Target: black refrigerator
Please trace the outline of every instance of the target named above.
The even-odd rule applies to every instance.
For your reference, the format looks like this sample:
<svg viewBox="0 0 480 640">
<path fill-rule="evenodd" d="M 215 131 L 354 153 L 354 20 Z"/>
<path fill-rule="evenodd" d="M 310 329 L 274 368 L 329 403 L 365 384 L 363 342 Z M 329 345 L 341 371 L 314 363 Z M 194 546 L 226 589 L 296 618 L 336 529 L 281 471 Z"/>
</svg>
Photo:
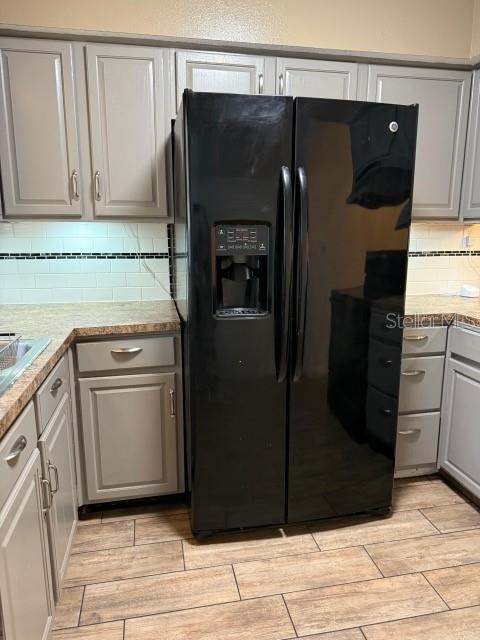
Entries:
<svg viewBox="0 0 480 640">
<path fill-rule="evenodd" d="M 173 233 L 172 286 L 183 329 L 184 389 L 188 480 L 192 509 L 192 528 L 195 534 L 311 520 L 361 512 L 387 514 L 391 504 L 394 465 L 403 313 L 418 107 L 335 100 L 186 92 L 173 131 L 175 221 Z"/>
</svg>

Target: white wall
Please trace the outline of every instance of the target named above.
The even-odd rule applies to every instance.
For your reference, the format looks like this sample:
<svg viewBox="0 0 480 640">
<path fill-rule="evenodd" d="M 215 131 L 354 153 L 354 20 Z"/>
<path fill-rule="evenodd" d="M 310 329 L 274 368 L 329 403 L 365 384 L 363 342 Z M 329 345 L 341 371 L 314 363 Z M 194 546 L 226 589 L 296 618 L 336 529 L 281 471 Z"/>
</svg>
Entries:
<svg viewBox="0 0 480 640">
<path fill-rule="evenodd" d="M 475 0 L 342 0 L 100 0 L 82 0 L 74 4 L 63 0 L 0 0 L 0 23 L 18 25 L 118 32 L 250 43 L 312 47 L 463 58 L 470 56 L 474 8 Z"/>
</svg>

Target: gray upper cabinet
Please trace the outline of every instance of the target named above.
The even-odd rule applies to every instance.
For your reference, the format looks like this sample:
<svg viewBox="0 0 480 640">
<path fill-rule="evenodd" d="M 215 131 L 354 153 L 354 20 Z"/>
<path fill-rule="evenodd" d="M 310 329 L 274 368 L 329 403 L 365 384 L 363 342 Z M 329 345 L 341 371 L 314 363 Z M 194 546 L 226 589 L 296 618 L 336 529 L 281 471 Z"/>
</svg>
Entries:
<svg viewBox="0 0 480 640">
<path fill-rule="evenodd" d="M 167 144 L 169 132 L 168 104 L 168 51 L 155 48 L 145 48 L 133 46 L 101 45 L 86 45 L 89 114 L 90 122 L 94 211 L 96 217 L 158 217 L 167 216 Z"/>
<path fill-rule="evenodd" d="M 18 217 L 81 216 L 83 208 L 80 185 L 80 166 L 71 45 L 60 41 L 0 38 L 0 156 L 5 216 Z"/>
<path fill-rule="evenodd" d="M 49 529 L 53 579 L 56 598 L 60 596 L 62 583 L 66 570 L 77 521 L 76 479 L 75 474 L 75 464 L 69 395 L 65 394 L 50 422 L 39 441 L 39 447 L 41 451 L 44 477 L 48 478 L 52 492 L 51 506 L 47 513 L 47 517 Z"/>
<path fill-rule="evenodd" d="M 42 484 L 39 452 L 35 450 L 26 465 L 8 500 L 0 514 L 0 597 L 3 617 L 5 640 L 47 640 L 52 622 L 53 602 L 46 530 L 43 509 Z M 3 638 L 1 623 L 0 619 L 0 637 Z"/>
<path fill-rule="evenodd" d="M 358 64 L 353 63 L 332 61 L 277 58 L 277 94 L 297 97 L 307 97 L 355 100 L 357 92 Z"/>
<path fill-rule="evenodd" d="M 419 103 L 419 111 L 413 213 L 414 218 L 435 219 L 455 219 L 459 217 L 461 185 L 470 94 L 471 74 L 465 71 L 411 68 L 371 65 L 368 70 L 366 96 L 369 101 L 403 104 Z"/>
<path fill-rule="evenodd" d="M 197 91 L 248 94 L 275 94 L 275 58 L 238 54 L 228 54 L 192 51 L 175 51 L 176 104 L 174 114 L 180 105 L 184 89 L 188 88 Z"/>
<path fill-rule="evenodd" d="M 122 375 L 80 379 L 79 381 L 86 474 L 87 494 L 90 501 L 108 500 L 174 493 L 179 487 L 178 447 L 175 398 L 175 373 Z"/>
<path fill-rule="evenodd" d="M 476 219 L 480 218 L 480 70 L 476 70 L 473 75 L 473 81 L 471 103 L 470 108 L 464 169 L 462 190 L 461 207 L 461 212 L 464 219 Z"/>
</svg>

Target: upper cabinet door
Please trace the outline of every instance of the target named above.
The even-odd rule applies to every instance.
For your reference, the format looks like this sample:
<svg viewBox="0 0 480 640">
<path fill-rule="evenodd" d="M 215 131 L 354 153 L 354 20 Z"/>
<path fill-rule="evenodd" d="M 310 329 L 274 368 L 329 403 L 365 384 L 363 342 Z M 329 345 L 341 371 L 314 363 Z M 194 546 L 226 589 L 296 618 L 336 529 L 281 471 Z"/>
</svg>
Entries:
<svg viewBox="0 0 480 640">
<path fill-rule="evenodd" d="M 176 110 L 180 105 L 183 92 L 186 88 L 197 91 L 245 94 L 273 94 L 275 90 L 275 83 L 274 76 L 275 62 L 274 58 L 237 54 L 226 54 L 191 51 L 175 51 L 176 97 Z"/>
<path fill-rule="evenodd" d="M 77 130 L 71 44 L 56 41 L 0 38 L 0 156 L 5 216 L 43 216 L 81 216 L 83 207 L 80 187 L 78 134 Z"/>
<path fill-rule="evenodd" d="M 96 217 L 156 217 L 168 215 L 167 205 L 166 150 L 169 128 L 167 115 L 168 95 L 166 76 L 168 69 L 167 52 L 160 49 L 110 45 L 86 45 L 88 94 L 91 135 L 94 209 Z"/>
<path fill-rule="evenodd" d="M 460 195 L 469 103 L 471 76 L 469 72 L 450 70 L 408 68 L 371 65 L 368 74 L 367 99 L 371 101 L 402 104 L 418 103 L 419 107 L 413 213 L 414 218 L 435 219 L 455 219 L 459 217 Z"/>
<path fill-rule="evenodd" d="M 473 75 L 472 95 L 469 118 L 465 159 L 462 188 L 461 211 L 464 219 L 480 219 L 480 70 L 476 70 Z"/>
<path fill-rule="evenodd" d="M 352 100 L 356 98 L 357 89 L 358 67 L 357 63 L 349 63 L 319 60 L 312 60 L 277 58 L 277 94 L 298 97 L 328 98 L 335 99 L 347 99 Z"/>
</svg>

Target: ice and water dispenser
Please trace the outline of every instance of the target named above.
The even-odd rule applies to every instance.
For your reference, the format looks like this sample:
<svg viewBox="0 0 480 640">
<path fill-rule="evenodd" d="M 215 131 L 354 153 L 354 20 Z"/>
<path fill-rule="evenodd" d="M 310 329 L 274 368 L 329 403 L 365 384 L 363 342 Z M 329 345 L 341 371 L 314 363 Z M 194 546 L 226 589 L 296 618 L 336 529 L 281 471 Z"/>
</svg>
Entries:
<svg viewBox="0 0 480 640">
<path fill-rule="evenodd" d="M 214 228 L 214 251 L 215 255 L 214 270 L 214 312 L 217 317 L 264 316 L 268 311 L 269 229 L 268 225 L 258 224 L 227 224 L 219 223 Z"/>
</svg>

